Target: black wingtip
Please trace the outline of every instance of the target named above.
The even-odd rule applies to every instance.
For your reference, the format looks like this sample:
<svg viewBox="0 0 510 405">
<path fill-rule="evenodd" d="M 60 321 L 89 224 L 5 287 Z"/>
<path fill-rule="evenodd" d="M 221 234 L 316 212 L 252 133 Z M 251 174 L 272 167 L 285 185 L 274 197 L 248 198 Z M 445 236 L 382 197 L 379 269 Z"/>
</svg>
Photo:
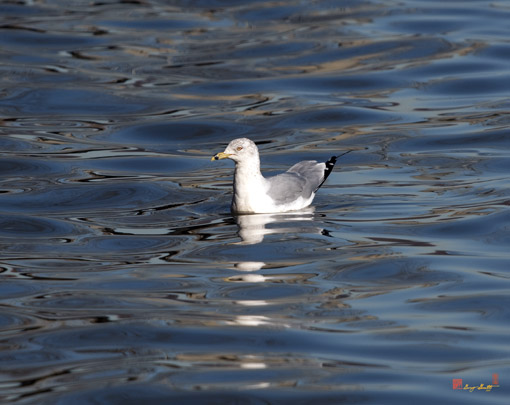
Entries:
<svg viewBox="0 0 510 405">
<path fill-rule="evenodd" d="M 324 179 L 322 183 L 321 184 L 325 181 L 332 171 L 335 165 L 337 160 L 337 156 L 332 156 L 329 160 L 325 162 L 326 167 L 324 173 Z"/>
<path fill-rule="evenodd" d="M 322 181 L 319 185 L 314 192 L 316 192 L 324 183 L 328 177 L 331 173 L 336 163 L 337 159 L 353 151 L 349 150 L 337 156 L 332 156 L 329 160 L 325 162 L 326 167 L 324 171 L 324 177 Z"/>
</svg>

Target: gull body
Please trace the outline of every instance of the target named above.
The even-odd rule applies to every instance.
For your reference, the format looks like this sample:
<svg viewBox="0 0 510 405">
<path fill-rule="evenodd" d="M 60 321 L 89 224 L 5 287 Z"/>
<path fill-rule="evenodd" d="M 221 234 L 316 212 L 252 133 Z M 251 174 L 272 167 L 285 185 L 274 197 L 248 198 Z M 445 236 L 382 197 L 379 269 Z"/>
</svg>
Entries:
<svg viewBox="0 0 510 405">
<path fill-rule="evenodd" d="M 306 207 L 312 203 L 316 192 L 330 174 L 336 162 L 335 155 L 325 163 L 319 163 L 315 161 L 303 161 L 296 164 L 287 171 L 281 174 L 266 178 L 262 174 L 260 170 L 260 161 L 258 149 L 254 142 L 247 138 L 240 138 L 231 141 L 224 151 L 215 155 L 211 160 L 230 159 L 235 162 L 235 167 L 233 187 L 233 197 L 231 207 L 232 212 L 240 214 L 255 213 L 275 213 L 299 210 Z"/>
</svg>

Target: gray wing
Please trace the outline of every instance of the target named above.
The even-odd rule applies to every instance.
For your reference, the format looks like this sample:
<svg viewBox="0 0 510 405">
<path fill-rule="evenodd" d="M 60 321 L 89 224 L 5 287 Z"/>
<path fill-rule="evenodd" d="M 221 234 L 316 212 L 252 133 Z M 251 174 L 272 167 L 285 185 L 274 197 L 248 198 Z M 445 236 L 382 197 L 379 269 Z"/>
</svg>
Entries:
<svg viewBox="0 0 510 405">
<path fill-rule="evenodd" d="M 278 204 L 290 203 L 300 197 L 309 198 L 317 189 L 321 185 L 325 178 L 326 164 L 313 161 L 303 161 L 294 165 L 286 172 L 279 175 L 268 178 L 269 186 L 268 195 Z"/>
</svg>

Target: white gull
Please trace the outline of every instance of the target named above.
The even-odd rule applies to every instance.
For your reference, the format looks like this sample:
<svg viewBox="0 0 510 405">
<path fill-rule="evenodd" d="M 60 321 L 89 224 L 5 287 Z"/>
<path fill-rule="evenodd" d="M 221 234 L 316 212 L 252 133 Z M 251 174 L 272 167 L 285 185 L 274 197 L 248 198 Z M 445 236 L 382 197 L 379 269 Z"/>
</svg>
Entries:
<svg viewBox="0 0 510 405">
<path fill-rule="evenodd" d="M 337 160 L 337 156 L 332 156 L 328 161 L 321 163 L 314 161 L 301 161 L 282 174 L 266 178 L 261 174 L 258 148 L 254 142 L 247 138 L 239 138 L 230 142 L 224 151 L 213 156 L 211 160 L 230 159 L 235 162 L 235 167 L 233 187 L 234 191 L 231 207 L 232 212 L 238 214 L 265 213 L 276 213 L 299 210 L 310 205 L 314 198 L 316 191 L 320 188 L 331 172 Z"/>
</svg>

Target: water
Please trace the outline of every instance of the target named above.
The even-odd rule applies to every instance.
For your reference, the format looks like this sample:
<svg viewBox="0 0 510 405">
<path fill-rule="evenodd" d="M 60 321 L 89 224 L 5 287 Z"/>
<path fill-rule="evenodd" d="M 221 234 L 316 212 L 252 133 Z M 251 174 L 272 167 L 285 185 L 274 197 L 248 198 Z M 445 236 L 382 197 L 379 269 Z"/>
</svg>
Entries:
<svg viewBox="0 0 510 405">
<path fill-rule="evenodd" d="M 509 3 L 479 1 L 303 1 L 83 2 L 27 0 L 0 4 L 0 248 L 0 401 L 8 404 L 277 403 L 506 404 L 510 388 L 509 307 L 509 258 L 510 78 Z M 323 160 L 348 149 L 309 210 L 285 215 L 232 216 L 229 212 L 232 162 L 209 162 L 231 139 L 247 135 L 259 143 L 265 172 L 283 170 L 302 158 Z M 453 379 L 463 379 L 463 386 L 489 385 L 495 377 L 500 385 L 490 390 L 453 390 Z"/>
</svg>

